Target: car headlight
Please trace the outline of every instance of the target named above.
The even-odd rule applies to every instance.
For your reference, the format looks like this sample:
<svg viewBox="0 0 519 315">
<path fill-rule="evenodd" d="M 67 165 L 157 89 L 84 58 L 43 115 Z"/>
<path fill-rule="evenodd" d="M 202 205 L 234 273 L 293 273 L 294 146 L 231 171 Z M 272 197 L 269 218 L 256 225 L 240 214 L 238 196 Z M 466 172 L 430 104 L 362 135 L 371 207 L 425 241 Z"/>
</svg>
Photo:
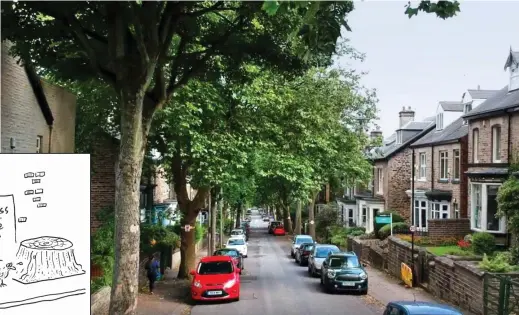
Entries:
<svg viewBox="0 0 519 315">
<path fill-rule="evenodd" d="M 363 272 L 359 275 L 362 280 L 364 280 L 368 278 L 367 274 L 364 272 Z"/>
<path fill-rule="evenodd" d="M 198 288 L 202 288 L 202 284 L 198 281 L 194 281 L 193 285 Z"/>
<path fill-rule="evenodd" d="M 225 282 L 224 289 L 228 289 L 234 286 L 236 282 L 234 278 L 233 280 L 231 280 L 226 283 Z"/>
<path fill-rule="evenodd" d="M 334 278 L 336 275 L 335 270 L 329 270 L 327 273 L 328 278 Z"/>
</svg>

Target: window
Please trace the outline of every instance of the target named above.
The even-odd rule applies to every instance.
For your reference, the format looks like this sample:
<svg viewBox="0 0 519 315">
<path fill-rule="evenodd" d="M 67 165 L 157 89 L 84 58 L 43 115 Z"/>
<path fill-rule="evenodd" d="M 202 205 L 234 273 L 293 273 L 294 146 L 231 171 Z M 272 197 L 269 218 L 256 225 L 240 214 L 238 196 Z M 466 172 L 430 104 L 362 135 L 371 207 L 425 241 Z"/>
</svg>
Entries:
<svg viewBox="0 0 519 315">
<path fill-rule="evenodd" d="M 440 154 L 440 179 L 448 179 L 449 174 L 448 173 L 448 152 L 446 151 L 441 151 Z"/>
<path fill-rule="evenodd" d="M 431 218 L 434 219 L 447 219 L 450 217 L 449 208 L 449 204 L 445 203 L 441 203 L 433 202 L 431 204 Z"/>
<path fill-rule="evenodd" d="M 481 184 L 473 184 L 472 187 L 472 207 L 473 217 L 474 227 L 477 229 L 481 229 L 481 221 L 482 223 L 481 210 L 482 199 L 481 190 Z"/>
<path fill-rule="evenodd" d="M 479 161 L 479 131 L 478 129 L 474 129 L 473 132 L 472 142 L 473 156 L 473 163 L 478 163 Z"/>
<path fill-rule="evenodd" d="M 460 179 L 460 150 L 453 150 L 453 179 L 458 180 Z"/>
<path fill-rule="evenodd" d="M 465 114 L 469 113 L 472 109 L 472 103 L 467 103 L 466 105 L 465 103 L 464 110 L 464 114 Z"/>
<path fill-rule="evenodd" d="M 477 230 L 491 232 L 506 233 L 506 218 L 501 218 L 497 217 L 497 203 L 496 199 L 499 188 L 501 184 L 494 183 L 488 184 L 473 183 L 471 186 L 471 201 L 472 213 L 471 228 Z"/>
<path fill-rule="evenodd" d="M 501 154 L 500 156 L 501 150 L 500 146 L 501 138 L 501 127 L 499 126 L 494 126 L 492 129 L 492 162 L 495 163 L 499 163 L 501 158 Z"/>
<path fill-rule="evenodd" d="M 363 226 L 366 226 L 367 220 L 367 208 L 368 207 L 364 206 L 362 208 L 362 216 L 361 221 Z"/>
<path fill-rule="evenodd" d="M 420 162 L 419 169 L 419 178 L 422 179 L 426 179 L 426 153 L 420 153 L 419 158 L 419 164 Z"/>
<path fill-rule="evenodd" d="M 342 222 L 346 221 L 344 219 L 344 213 L 345 215 L 344 210 L 344 206 L 341 206 L 341 222 Z"/>
<path fill-rule="evenodd" d="M 438 131 L 443 129 L 443 113 L 438 113 L 436 119 L 436 130 L 438 130 Z"/>
<path fill-rule="evenodd" d="M 382 194 L 383 192 L 383 169 L 381 168 L 377 168 L 377 193 Z"/>
<path fill-rule="evenodd" d="M 512 62 L 512 64 L 510 67 L 510 76 L 509 91 L 511 91 L 519 89 L 519 64 Z"/>
<path fill-rule="evenodd" d="M 36 153 L 43 153 L 42 147 L 43 141 L 43 136 L 37 136 L 36 141 Z"/>
<path fill-rule="evenodd" d="M 402 144 L 403 140 L 403 135 L 401 130 L 398 130 L 397 133 L 397 144 Z"/>
<path fill-rule="evenodd" d="M 350 208 L 349 210 L 348 208 L 348 226 L 350 226 L 350 227 L 354 225 L 354 218 L 353 220 L 354 214 L 354 210 Z"/>
<path fill-rule="evenodd" d="M 460 212 L 458 203 L 453 203 L 454 215 L 455 219 L 459 219 L 460 217 Z"/>
<path fill-rule="evenodd" d="M 428 202 L 424 200 L 415 200 L 414 211 L 414 225 L 418 231 L 426 231 L 427 229 L 427 222 L 428 218 L 427 209 L 427 204 Z"/>
<path fill-rule="evenodd" d="M 487 231 L 501 231 L 501 221 L 499 217 L 497 217 L 497 213 L 498 207 L 496 197 L 497 199 L 497 194 L 499 189 L 499 185 L 486 185 L 486 193 L 487 197 L 486 204 L 486 217 L 487 225 L 486 227 Z"/>
</svg>

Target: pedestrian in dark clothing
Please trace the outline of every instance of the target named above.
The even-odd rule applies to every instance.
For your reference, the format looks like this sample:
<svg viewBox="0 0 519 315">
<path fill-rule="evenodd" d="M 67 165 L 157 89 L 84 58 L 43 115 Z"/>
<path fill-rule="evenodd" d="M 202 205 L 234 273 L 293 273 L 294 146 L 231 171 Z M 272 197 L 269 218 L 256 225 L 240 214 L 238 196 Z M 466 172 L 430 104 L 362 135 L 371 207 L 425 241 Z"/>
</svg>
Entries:
<svg viewBox="0 0 519 315">
<path fill-rule="evenodd" d="M 150 294 L 153 294 L 154 285 L 158 275 L 159 275 L 160 265 L 158 260 L 154 255 L 150 255 L 148 261 L 146 265 L 147 275 L 149 282 L 149 286 Z"/>
</svg>

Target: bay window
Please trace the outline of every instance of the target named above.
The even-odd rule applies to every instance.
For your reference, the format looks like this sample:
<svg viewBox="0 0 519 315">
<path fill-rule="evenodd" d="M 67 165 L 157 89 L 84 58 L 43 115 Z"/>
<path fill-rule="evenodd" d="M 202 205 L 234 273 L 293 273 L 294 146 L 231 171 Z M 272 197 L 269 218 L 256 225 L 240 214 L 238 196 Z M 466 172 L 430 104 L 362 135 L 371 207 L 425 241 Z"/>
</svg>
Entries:
<svg viewBox="0 0 519 315">
<path fill-rule="evenodd" d="M 416 227 L 417 231 L 427 231 L 427 219 L 428 221 L 427 204 L 428 202 L 425 200 L 415 200 L 414 203 L 414 220 L 413 225 Z"/>
<path fill-rule="evenodd" d="M 501 218 L 497 217 L 497 212 L 498 208 L 496 199 L 499 188 L 501 184 L 499 183 L 472 183 L 471 188 L 471 227 L 475 230 L 498 233 L 505 233 L 506 229 L 505 218 Z"/>
</svg>

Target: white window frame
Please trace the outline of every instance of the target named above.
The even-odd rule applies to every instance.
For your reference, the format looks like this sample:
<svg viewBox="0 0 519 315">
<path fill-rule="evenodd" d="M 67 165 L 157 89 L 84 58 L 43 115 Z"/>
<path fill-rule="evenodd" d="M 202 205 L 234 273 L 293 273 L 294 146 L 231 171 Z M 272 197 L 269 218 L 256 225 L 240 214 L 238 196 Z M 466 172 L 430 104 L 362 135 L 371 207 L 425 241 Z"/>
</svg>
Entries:
<svg viewBox="0 0 519 315">
<path fill-rule="evenodd" d="M 436 130 L 438 131 L 443 130 L 443 112 L 441 112 L 437 114 L 436 121 Z"/>
<path fill-rule="evenodd" d="M 479 163 L 479 129 L 473 129 L 472 134 L 472 145 L 473 153 L 472 151 L 473 159 L 473 163 Z"/>
<path fill-rule="evenodd" d="M 460 219 L 461 217 L 459 206 L 459 204 L 457 203 L 453 203 L 453 207 L 454 217 L 456 219 Z"/>
<path fill-rule="evenodd" d="M 443 180 L 448 180 L 449 176 L 448 159 L 448 151 L 440 151 L 440 179 Z"/>
<path fill-rule="evenodd" d="M 433 219 L 450 219 L 450 204 L 447 202 L 430 202 L 430 218 Z"/>
<path fill-rule="evenodd" d="M 419 152 L 419 161 L 420 165 L 419 166 L 419 179 L 422 180 L 426 180 L 426 173 L 427 163 L 426 154 L 425 152 L 421 152 L 420 154 Z"/>
<path fill-rule="evenodd" d="M 368 219 L 368 209 L 367 205 L 363 205 L 361 211 L 361 226 L 366 227 L 367 227 Z"/>
<path fill-rule="evenodd" d="M 425 232 L 428 230 L 429 210 L 428 212 L 429 203 L 427 199 L 415 199 L 415 205 L 413 205 L 414 217 L 414 225 L 417 231 Z M 426 218 L 425 219 L 425 226 L 423 226 L 422 221 L 422 217 L 425 213 Z M 425 206 L 422 206 L 422 202 L 425 202 Z M 418 212 L 418 216 L 416 215 Z"/>
<path fill-rule="evenodd" d="M 487 226 L 488 224 L 488 212 L 487 208 L 488 194 L 488 186 L 501 186 L 503 183 L 483 183 L 477 182 L 475 183 L 471 183 L 470 187 L 471 213 L 471 230 L 481 232 L 485 232 L 499 234 L 503 234 L 507 232 L 506 221 L 505 217 L 500 218 L 499 223 L 499 230 L 488 230 Z M 478 205 L 475 193 L 475 187 L 480 187 L 480 204 L 479 228 L 476 224 L 476 216 L 475 207 Z"/>
<path fill-rule="evenodd" d="M 453 172 L 452 179 L 456 180 L 460 180 L 461 174 L 461 159 L 460 150 L 458 149 L 454 149 L 453 152 Z M 457 169 L 457 173 L 456 171 Z"/>
<path fill-rule="evenodd" d="M 43 153 L 42 143 L 43 141 L 43 136 L 38 135 L 36 139 L 36 153 Z"/>
<path fill-rule="evenodd" d="M 383 168 L 377 168 L 377 179 L 378 183 L 377 192 L 379 194 L 383 194 L 383 187 L 384 179 Z"/>
<path fill-rule="evenodd" d="M 492 162 L 495 163 L 500 163 L 501 161 L 501 135 L 502 137 L 501 130 L 501 126 L 497 125 L 492 127 L 491 131 L 492 141 Z"/>
</svg>

